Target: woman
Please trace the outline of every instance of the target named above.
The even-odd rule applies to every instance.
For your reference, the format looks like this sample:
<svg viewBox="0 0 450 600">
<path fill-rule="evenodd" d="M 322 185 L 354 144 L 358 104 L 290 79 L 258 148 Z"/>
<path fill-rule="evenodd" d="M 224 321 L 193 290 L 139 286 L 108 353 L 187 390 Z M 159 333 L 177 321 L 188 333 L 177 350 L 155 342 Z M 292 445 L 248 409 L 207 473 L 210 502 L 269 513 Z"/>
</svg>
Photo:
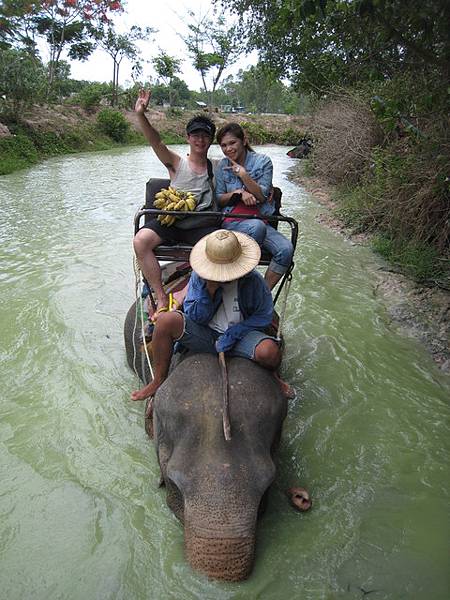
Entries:
<svg viewBox="0 0 450 600">
<path fill-rule="evenodd" d="M 293 251 L 292 243 L 284 236 L 270 225 L 259 219 L 235 219 L 231 216 L 233 211 L 242 214 L 251 214 L 263 216 L 269 216 L 274 213 L 275 207 L 270 198 L 272 183 L 273 166 L 270 157 L 255 152 L 249 145 L 243 129 L 238 123 L 228 123 L 217 132 L 217 140 L 226 158 L 222 159 L 215 172 L 216 194 L 220 205 L 230 216 L 225 219 L 222 228 L 242 232 L 251 236 L 267 251 L 273 256 L 265 276 L 268 285 L 271 290 L 287 270 L 292 261 Z M 236 193 L 240 196 L 236 205 Z"/>
</svg>

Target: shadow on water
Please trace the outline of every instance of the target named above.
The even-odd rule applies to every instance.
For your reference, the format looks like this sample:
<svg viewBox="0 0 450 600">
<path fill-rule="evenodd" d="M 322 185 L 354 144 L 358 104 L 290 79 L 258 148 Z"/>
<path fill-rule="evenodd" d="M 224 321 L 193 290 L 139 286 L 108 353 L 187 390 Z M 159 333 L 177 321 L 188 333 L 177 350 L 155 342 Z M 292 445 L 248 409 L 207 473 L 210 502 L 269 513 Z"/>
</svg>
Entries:
<svg viewBox="0 0 450 600">
<path fill-rule="evenodd" d="M 290 405 L 279 456 L 279 475 L 258 531 L 257 559 L 251 579 L 241 584 L 218 584 L 192 572 L 184 561 L 182 531 L 165 504 L 164 492 L 158 489 L 158 471 L 153 448 L 144 435 L 141 406 L 129 402 L 129 392 L 138 383 L 125 364 L 122 336 L 123 319 L 134 296 L 131 241 L 133 214 L 142 201 L 146 178 L 166 173 L 145 148 L 54 159 L 32 169 L 1 178 L 0 275 L 2 395 L 0 433 L 2 491 L 0 505 L 2 520 L 0 585 L 6 598 L 128 598 L 277 599 L 286 597 L 321 598 L 448 598 L 449 582 L 447 572 L 449 471 L 449 377 L 440 373 L 421 347 L 392 329 L 384 309 L 374 296 L 373 274 L 378 265 L 367 250 L 355 247 L 316 223 L 317 206 L 283 174 L 295 161 L 286 157 L 284 148 L 266 147 L 274 162 L 277 184 L 283 188 L 285 212 L 299 219 L 301 234 L 284 326 L 287 347 L 284 374 L 299 392 Z M 309 488 L 314 500 L 314 509 L 305 515 L 292 512 L 283 491 L 298 482 Z"/>
</svg>

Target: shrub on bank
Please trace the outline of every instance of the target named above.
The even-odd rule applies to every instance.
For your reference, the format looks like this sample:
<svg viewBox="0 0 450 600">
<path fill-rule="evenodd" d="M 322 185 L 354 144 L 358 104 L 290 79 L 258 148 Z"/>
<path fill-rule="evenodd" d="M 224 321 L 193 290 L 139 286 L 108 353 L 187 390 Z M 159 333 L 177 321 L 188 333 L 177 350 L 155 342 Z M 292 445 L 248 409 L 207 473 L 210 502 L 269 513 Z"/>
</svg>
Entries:
<svg viewBox="0 0 450 600">
<path fill-rule="evenodd" d="M 126 142 L 130 127 L 128 122 L 120 111 L 117 111 L 110 108 L 105 108 L 100 111 L 97 116 L 97 123 L 100 130 L 116 142 L 122 143 Z"/>
<path fill-rule="evenodd" d="M 415 106 L 408 106 L 400 95 L 385 99 L 371 96 L 367 101 L 344 96 L 321 107 L 314 119 L 313 134 L 316 140 L 311 164 L 313 173 L 336 185 L 337 213 L 354 232 L 368 231 L 375 234 L 374 249 L 411 276 L 421 281 L 450 278 L 448 267 L 450 236 L 450 136 L 445 115 L 438 102 L 431 107 L 421 98 L 417 89 Z M 429 111 L 412 117 L 400 112 L 420 107 Z M 392 83 L 392 89 L 399 95 L 399 86 Z M 429 88 L 424 88 L 427 94 L 433 96 Z"/>
<path fill-rule="evenodd" d="M 31 140 L 23 134 L 13 136 L 0 138 L 0 175 L 8 174 L 14 171 L 28 166 L 37 162 L 39 158 L 38 152 Z"/>
<path fill-rule="evenodd" d="M 333 184 L 353 184 L 359 181 L 370 164 L 372 151 L 374 147 L 380 144 L 382 140 L 382 131 L 367 103 L 357 97 L 348 95 L 339 97 L 321 105 L 313 118 L 312 128 L 314 139 L 314 153 L 313 164 L 315 174 Z"/>
</svg>

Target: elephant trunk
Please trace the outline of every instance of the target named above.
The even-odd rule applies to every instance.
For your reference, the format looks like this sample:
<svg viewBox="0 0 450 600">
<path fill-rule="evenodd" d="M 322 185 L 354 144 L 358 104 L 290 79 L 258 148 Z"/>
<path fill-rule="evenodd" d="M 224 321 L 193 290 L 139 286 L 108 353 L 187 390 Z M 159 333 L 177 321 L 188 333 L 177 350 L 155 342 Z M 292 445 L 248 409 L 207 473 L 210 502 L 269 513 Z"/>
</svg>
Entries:
<svg viewBox="0 0 450 600">
<path fill-rule="evenodd" d="M 208 505 L 198 502 L 185 504 L 184 520 L 185 530 L 185 542 L 186 554 L 188 561 L 192 567 L 212 578 L 227 581 L 240 581 L 245 579 L 251 574 L 254 558 L 258 502 L 252 502 L 248 496 L 246 504 L 242 500 L 235 503 L 237 498 L 222 498 L 228 505 L 216 504 L 210 496 Z"/>
<path fill-rule="evenodd" d="M 245 579 L 250 575 L 254 560 L 255 534 L 243 537 L 229 538 L 210 538 L 202 537 L 186 529 L 185 538 L 186 556 L 192 568 L 205 574 L 211 578 L 224 581 L 237 582 Z"/>
</svg>

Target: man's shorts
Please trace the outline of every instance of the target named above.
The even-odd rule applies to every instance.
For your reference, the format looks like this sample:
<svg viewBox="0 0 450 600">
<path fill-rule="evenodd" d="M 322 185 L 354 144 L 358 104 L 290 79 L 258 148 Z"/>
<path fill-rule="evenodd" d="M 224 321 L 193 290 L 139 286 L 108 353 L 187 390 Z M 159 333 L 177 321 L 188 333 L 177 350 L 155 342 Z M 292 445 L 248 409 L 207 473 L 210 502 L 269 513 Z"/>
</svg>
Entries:
<svg viewBox="0 0 450 600">
<path fill-rule="evenodd" d="M 183 335 L 176 341 L 181 345 L 192 352 L 217 354 L 215 343 L 221 334 L 207 326 L 198 324 L 181 312 L 184 320 Z M 227 354 L 231 356 L 238 356 L 254 360 L 255 350 L 258 344 L 265 339 L 270 339 L 279 345 L 278 339 L 257 330 L 253 330 L 248 333 L 239 341 L 232 348 Z"/>
<path fill-rule="evenodd" d="M 193 245 L 203 237 L 218 228 L 217 226 L 200 227 L 191 229 L 181 229 L 173 225 L 169 226 L 162 225 L 156 218 L 152 218 L 142 227 L 153 230 L 164 242 L 174 244 L 178 243 L 183 244 Z"/>
</svg>

